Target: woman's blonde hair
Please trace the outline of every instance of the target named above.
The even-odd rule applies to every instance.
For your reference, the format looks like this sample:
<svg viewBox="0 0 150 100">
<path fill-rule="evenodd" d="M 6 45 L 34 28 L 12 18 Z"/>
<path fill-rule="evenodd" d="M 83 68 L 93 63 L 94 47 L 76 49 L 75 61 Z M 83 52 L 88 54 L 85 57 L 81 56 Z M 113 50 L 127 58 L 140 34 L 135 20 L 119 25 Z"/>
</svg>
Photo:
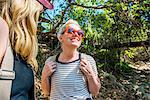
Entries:
<svg viewBox="0 0 150 100">
<path fill-rule="evenodd" d="M 79 28 L 80 26 L 76 20 L 71 19 L 70 18 L 67 22 L 60 27 L 57 33 L 57 37 L 59 38 L 61 34 L 62 35 L 63 34 L 65 30 L 68 25 L 73 24 L 77 25 Z"/>
<path fill-rule="evenodd" d="M 3 6 L 6 1 L 7 0 L 0 0 L 0 16 L 1 14 L 1 13 Z"/>
<path fill-rule="evenodd" d="M 41 5 L 35 0 L 7 0 L 7 1 L 4 6 L 2 10 L 2 16 L 6 21 L 9 27 L 10 35 L 10 39 L 13 50 L 23 58 L 28 63 L 32 65 L 32 68 L 34 65 L 34 69 L 37 70 L 38 66 L 36 58 L 38 50 L 37 35 L 36 37 L 37 28 L 37 24 L 40 12 L 42 9 L 42 5 Z"/>
</svg>

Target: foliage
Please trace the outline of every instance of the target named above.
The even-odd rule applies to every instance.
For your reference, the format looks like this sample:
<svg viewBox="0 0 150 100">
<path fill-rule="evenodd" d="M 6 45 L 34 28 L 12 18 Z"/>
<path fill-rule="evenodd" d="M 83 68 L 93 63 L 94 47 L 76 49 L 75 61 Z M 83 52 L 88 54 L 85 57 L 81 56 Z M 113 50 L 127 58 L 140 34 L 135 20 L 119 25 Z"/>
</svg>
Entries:
<svg viewBox="0 0 150 100">
<path fill-rule="evenodd" d="M 131 72 L 125 75 L 122 75 L 122 79 L 121 77 L 119 80 L 116 78 L 118 75 L 115 76 L 110 73 L 105 72 L 101 70 L 100 73 L 102 86 L 100 92 L 99 96 L 97 97 L 100 98 L 95 100 L 128 100 L 126 99 L 133 100 L 149 100 L 150 96 L 149 95 L 149 89 L 150 83 L 147 81 L 149 81 L 148 76 L 150 75 L 146 74 L 142 73 L 144 72 L 140 72 L 136 73 L 136 71 Z"/>
<path fill-rule="evenodd" d="M 116 50 L 114 49 L 112 50 L 100 50 L 95 57 L 98 59 L 97 62 L 99 68 L 102 69 L 107 72 L 112 72 L 110 73 L 116 74 L 129 73 L 131 70 L 131 66 L 130 68 L 129 63 L 122 61 L 121 60 L 119 57 L 120 57 L 120 52 L 117 52 L 120 50 L 116 49 Z"/>
<path fill-rule="evenodd" d="M 128 73 L 131 72 L 131 68 L 132 69 L 129 65 L 128 63 L 124 62 L 120 62 L 116 64 L 115 68 L 118 69 L 122 72 Z"/>
<path fill-rule="evenodd" d="M 50 23 L 53 25 L 52 27 L 54 27 L 55 22 L 56 24 L 58 20 L 63 17 L 63 22 L 68 19 L 71 18 L 75 19 L 79 22 L 86 33 L 86 38 L 87 36 L 90 40 L 91 38 L 99 42 L 105 42 L 110 41 L 107 43 L 111 43 L 113 41 L 120 42 L 133 41 L 137 41 L 146 40 L 147 38 L 147 34 L 146 34 L 148 30 L 148 22 L 146 21 L 149 21 L 146 16 L 148 15 L 143 12 L 146 11 L 146 13 L 148 8 L 143 4 L 149 3 L 147 2 L 149 1 L 138 2 L 134 1 L 122 2 L 119 0 L 112 0 L 104 1 L 92 0 L 88 1 L 84 0 L 78 0 L 65 6 L 61 6 L 62 8 L 61 7 L 62 10 L 66 8 L 65 7 L 67 8 L 66 12 L 61 11 L 64 13 L 64 16 L 60 16 L 63 14 L 59 13 L 58 15 L 54 16 L 53 20 L 49 18 L 49 22 L 53 22 L 54 23 Z M 99 41 L 102 39 L 103 39 L 103 41 Z M 46 11 L 45 14 L 47 13 Z"/>
<path fill-rule="evenodd" d="M 148 62 L 150 59 L 149 58 L 150 52 L 150 48 L 147 48 L 147 49 L 144 47 L 139 47 L 135 48 L 128 48 L 124 49 L 126 48 L 122 49 L 121 56 L 122 61 L 130 62 L 134 62 L 135 63 L 139 61 Z"/>
<path fill-rule="evenodd" d="M 58 41 L 56 37 L 56 34 L 60 26 L 67 20 L 71 18 L 77 20 L 81 26 L 81 28 L 86 32 L 85 37 L 81 46 L 80 51 L 92 55 L 97 61 L 98 62 L 102 60 L 104 61 L 99 63 L 104 66 L 102 67 L 110 68 L 107 66 L 111 66 L 112 71 L 114 67 L 115 69 L 116 64 L 122 66 L 121 62 L 120 62 L 124 56 L 124 55 L 131 59 L 135 57 L 136 55 L 135 49 L 125 49 L 127 50 L 113 48 L 113 46 L 124 43 L 127 43 L 150 40 L 148 27 L 149 23 L 150 20 L 148 14 L 150 13 L 148 12 L 149 6 L 148 8 L 149 1 L 147 0 L 142 1 L 124 0 L 125 1 L 119 0 L 67 0 L 69 1 L 61 0 L 58 4 L 58 0 L 53 0 L 54 7 L 53 11 L 49 10 L 45 10 L 45 12 L 41 14 L 41 18 L 40 16 L 41 21 L 39 24 L 39 30 L 38 37 L 40 45 L 46 45 L 49 52 L 47 53 L 52 53 L 49 51 L 53 51 L 53 54 L 57 54 L 55 53 L 61 50 L 59 50 L 59 45 Z M 57 4 L 57 6 L 54 5 Z M 45 53 L 47 52 L 42 52 Z M 40 58 L 39 59 L 41 62 Z M 118 67 L 121 68 L 123 67 Z"/>
</svg>

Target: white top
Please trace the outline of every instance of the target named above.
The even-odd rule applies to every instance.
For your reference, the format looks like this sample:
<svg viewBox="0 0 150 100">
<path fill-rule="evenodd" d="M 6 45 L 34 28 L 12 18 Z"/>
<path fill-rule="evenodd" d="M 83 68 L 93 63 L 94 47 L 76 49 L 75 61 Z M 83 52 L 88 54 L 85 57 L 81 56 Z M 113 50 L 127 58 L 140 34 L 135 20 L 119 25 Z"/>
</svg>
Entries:
<svg viewBox="0 0 150 100">
<path fill-rule="evenodd" d="M 80 62 L 80 58 L 81 58 L 79 55 L 79 59 L 76 60 L 68 63 L 63 63 L 59 61 L 58 60 L 58 59 L 59 54 L 56 58 L 56 62 L 57 66 L 56 70 L 51 77 L 51 87 L 50 100 L 84 100 L 91 97 L 91 95 L 88 91 L 88 89 L 84 76 L 80 70 L 79 68 Z M 91 62 L 90 63 L 93 67 L 94 72 L 97 74 L 97 70 L 96 65 L 94 60 L 91 56 L 87 55 L 86 56 L 87 60 Z M 51 60 L 51 57 L 46 61 L 46 62 Z"/>
</svg>

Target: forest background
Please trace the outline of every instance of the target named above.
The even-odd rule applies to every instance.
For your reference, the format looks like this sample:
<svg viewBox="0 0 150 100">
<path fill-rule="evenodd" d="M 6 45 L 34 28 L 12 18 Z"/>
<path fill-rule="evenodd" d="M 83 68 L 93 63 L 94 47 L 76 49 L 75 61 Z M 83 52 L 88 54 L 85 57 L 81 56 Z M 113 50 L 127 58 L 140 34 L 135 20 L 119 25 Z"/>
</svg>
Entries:
<svg viewBox="0 0 150 100">
<path fill-rule="evenodd" d="M 37 73 L 36 86 L 37 90 L 35 95 L 40 99 L 42 99 L 42 93 L 40 84 L 41 76 L 41 72 L 43 68 L 44 63 L 48 56 L 55 55 L 60 52 L 60 44 L 56 38 L 56 34 L 60 26 L 65 23 L 69 19 L 74 19 L 78 21 L 82 28 L 86 33 L 82 44 L 78 51 L 83 52 L 93 56 L 96 61 L 98 71 L 101 82 L 101 88 L 97 97 L 95 97 L 95 100 L 150 100 L 150 29 L 150 0 L 52 0 L 49 2 L 53 3 L 54 9 L 50 10 L 46 9 L 41 15 L 40 20 L 38 27 L 38 32 L 39 52 L 37 57 L 39 64 L 39 69 Z"/>
</svg>

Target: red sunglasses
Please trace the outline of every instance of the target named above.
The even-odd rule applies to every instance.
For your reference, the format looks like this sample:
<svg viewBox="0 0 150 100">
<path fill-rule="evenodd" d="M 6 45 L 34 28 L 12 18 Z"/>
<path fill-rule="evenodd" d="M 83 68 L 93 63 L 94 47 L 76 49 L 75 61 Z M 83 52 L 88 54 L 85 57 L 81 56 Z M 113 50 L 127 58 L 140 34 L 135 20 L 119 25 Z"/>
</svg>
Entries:
<svg viewBox="0 0 150 100">
<path fill-rule="evenodd" d="M 75 33 L 73 34 L 77 33 L 78 36 L 83 37 L 84 37 L 84 33 L 83 30 L 76 30 L 73 28 L 69 27 L 67 28 L 66 28 L 65 32 L 69 33 L 70 34 Z"/>
</svg>

